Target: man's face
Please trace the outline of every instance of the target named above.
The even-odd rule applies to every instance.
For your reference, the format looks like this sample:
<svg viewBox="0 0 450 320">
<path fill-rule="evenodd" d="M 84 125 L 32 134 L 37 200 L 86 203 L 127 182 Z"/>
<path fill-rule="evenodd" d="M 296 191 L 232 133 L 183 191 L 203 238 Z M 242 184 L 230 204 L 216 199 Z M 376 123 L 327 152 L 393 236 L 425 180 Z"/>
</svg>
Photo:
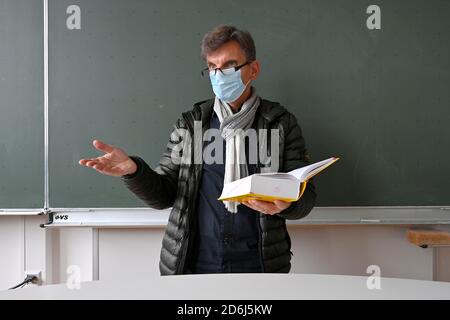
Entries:
<svg viewBox="0 0 450 320">
<path fill-rule="evenodd" d="M 235 41 L 229 41 L 211 53 L 206 56 L 207 64 L 209 69 L 219 68 L 224 69 L 229 68 L 235 66 L 239 66 L 243 64 L 247 61 L 245 54 L 238 43 Z M 241 68 L 241 78 L 244 84 L 248 84 L 248 81 L 256 79 L 260 71 L 259 66 L 259 62 L 256 60 L 251 63 Z"/>
</svg>

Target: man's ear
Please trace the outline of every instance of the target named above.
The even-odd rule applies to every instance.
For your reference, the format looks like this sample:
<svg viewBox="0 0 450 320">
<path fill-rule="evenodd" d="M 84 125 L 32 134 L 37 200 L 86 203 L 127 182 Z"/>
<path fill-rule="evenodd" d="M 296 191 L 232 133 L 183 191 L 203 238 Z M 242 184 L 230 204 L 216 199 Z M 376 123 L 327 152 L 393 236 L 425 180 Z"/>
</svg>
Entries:
<svg viewBox="0 0 450 320">
<path fill-rule="evenodd" d="M 256 80 L 260 72 L 260 65 L 258 60 L 255 60 L 251 65 L 251 78 L 252 80 Z"/>
</svg>

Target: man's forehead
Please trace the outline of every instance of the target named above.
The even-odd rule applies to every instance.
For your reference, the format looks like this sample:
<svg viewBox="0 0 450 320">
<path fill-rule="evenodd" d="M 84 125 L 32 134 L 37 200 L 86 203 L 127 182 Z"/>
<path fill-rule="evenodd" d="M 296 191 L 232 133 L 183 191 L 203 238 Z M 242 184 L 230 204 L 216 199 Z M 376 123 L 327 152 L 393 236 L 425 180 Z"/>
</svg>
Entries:
<svg viewBox="0 0 450 320">
<path fill-rule="evenodd" d="M 208 64 L 220 65 L 232 61 L 240 62 L 239 61 L 246 57 L 245 56 L 240 47 L 236 42 L 229 42 L 220 47 L 206 56 L 206 60 Z"/>
</svg>

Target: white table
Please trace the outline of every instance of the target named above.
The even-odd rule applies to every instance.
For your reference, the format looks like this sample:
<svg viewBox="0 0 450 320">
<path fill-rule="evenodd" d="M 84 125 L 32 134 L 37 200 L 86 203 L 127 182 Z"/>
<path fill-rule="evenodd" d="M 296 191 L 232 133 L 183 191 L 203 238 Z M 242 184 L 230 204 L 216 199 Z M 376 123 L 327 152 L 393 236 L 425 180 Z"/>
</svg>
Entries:
<svg viewBox="0 0 450 320">
<path fill-rule="evenodd" d="M 64 284 L 25 288 L 12 291 L 0 291 L 0 299 L 50 299 L 54 300 L 71 299 L 161 299 L 167 300 L 200 299 L 214 299 L 235 300 L 248 299 L 263 300 L 272 299 L 276 300 L 303 299 L 450 299 L 450 283 L 442 282 L 387 278 L 381 278 L 381 289 L 368 289 L 366 284 L 367 278 L 359 276 L 296 274 L 220 274 L 212 275 L 154 276 L 141 281 L 136 279 L 127 281 L 109 282 L 97 281 L 80 283 L 80 289 L 70 289 Z"/>
</svg>

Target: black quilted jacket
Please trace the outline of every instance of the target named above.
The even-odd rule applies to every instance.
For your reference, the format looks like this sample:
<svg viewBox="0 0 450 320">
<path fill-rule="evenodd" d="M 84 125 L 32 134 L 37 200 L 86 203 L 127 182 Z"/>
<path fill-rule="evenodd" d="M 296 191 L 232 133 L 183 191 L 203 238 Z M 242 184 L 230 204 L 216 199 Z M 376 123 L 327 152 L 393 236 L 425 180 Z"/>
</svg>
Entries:
<svg viewBox="0 0 450 320">
<path fill-rule="evenodd" d="M 155 209 L 163 209 L 172 207 L 162 244 L 159 267 L 162 275 L 186 274 L 186 261 L 190 256 L 190 252 L 196 232 L 196 207 L 199 184 L 201 180 L 202 165 L 192 161 L 195 154 L 194 150 L 202 150 L 202 146 L 193 147 L 195 139 L 188 139 L 186 133 L 189 129 L 193 138 L 194 120 L 201 121 L 203 131 L 208 129 L 213 108 L 214 99 L 209 99 L 195 104 L 193 110 L 183 113 L 181 118 L 177 121 L 170 137 L 167 147 L 160 160 L 159 164 L 154 170 L 149 167 L 142 158 L 135 156 L 130 156 L 137 164 L 138 169 L 134 174 L 122 176 L 122 180 L 129 189 L 149 206 Z M 257 214 L 260 239 L 261 262 L 264 272 L 276 273 L 280 272 L 288 273 L 291 268 L 291 242 L 285 223 L 285 219 L 300 219 L 308 215 L 314 206 L 316 198 L 314 183 L 311 179 L 304 193 L 300 200 L 293 203 L 290 207 L 276 215 Z M 301 129 L 295 117 L 279 104 L 262 99 L 255 117 L 258 129 L 279 129 L 280 157 L 280 172 L 286 172 L 306 165 L 310 163 Z M 192 164 L 185 159 L 190 159 Z M 260 171 L 259 165 L 256 172 Z"/>
</svg>

